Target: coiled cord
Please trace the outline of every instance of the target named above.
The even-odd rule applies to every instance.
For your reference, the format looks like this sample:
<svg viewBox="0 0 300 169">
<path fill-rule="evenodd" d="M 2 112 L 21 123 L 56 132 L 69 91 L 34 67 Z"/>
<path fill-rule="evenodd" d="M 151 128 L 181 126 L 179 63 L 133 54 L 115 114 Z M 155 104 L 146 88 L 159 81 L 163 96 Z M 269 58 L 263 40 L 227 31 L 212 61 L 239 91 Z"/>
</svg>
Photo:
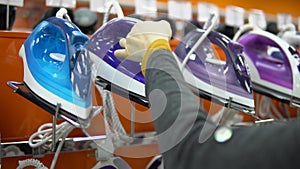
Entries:
<svg viewBox="0 0 300 169">
<path fill-rule="evenodd" d="M 106 135 L 109 137 L 113 137 L 114 140 L 117 145 L 121 144 L 123 140 L 124 141 L 126 142 L 130 141 L 130 138 L 128 137 L 126 132 L 123 126 L 120 121 L 118 114 L 115 107 L 113 98 L 111 92 L 102 89 L 101 87 L 97 86 L 97 89 L 101 95 L 103 102 L 104 123 L 105 125 Z"/>
<path fill-rule="evenodd" d="M 58 146 L 53 159 L 51 165 L 50 169 L 54 169 L 55 165 L 62 147 L 66 138 L 69 134 L 69 133 L 76 127 L 67 122 L 63 122 L 60 124 L 56 125 L 56 130 L 55 135 L 56 133 L 56 139 L 51 141 L 50 144 L 47 145 L 47 143 L 54 137 L 52 136 L 53 132 L 52 127 L 53 127 L 52 123 L 48 123 L 41 125 L 38 129 L 38 131 L 31 135 L 28 142 L 29 142 L 30 147 L 35 148 L 46 145 L 52 147 L 54 147 L 59 140 L 61 139 L 61 140 Z M 37 141 L 33 140 L 37 137 L 41 140 Z"/>
<path fill-rule="evenodd" d="M 46 144 L 45 143 L 49 142 L 49 140 L 53 138 L 52 133 L 53 133 L 52 128 L 52 123 L 45 123 L 38 128 L 38 131 L 32 134 L 29 139 L 29 143 L 30 147 L 35 148 L 36 148 Z M 53 141 L 52 144 L 56 144 L 59 140 L 61 138 L 67 134 L 76 127 L 66 122 L 62 122 L 61 124 L 56 125 L 56 140 Z M 42 140 L 37 142 L 33 140 L 37 137 Z"/>
<path fill-rule="evenodd" d="M 44 166 L 45 165 L 38 160 L 36 159 L 24 159 L 26 160 L 19 161 L 19 167 L 18 165 L 17 169 L 22 169 L 26 167 L 32 166 L 38 169 L 48 169 L 48 168 Z"/>
</svg>

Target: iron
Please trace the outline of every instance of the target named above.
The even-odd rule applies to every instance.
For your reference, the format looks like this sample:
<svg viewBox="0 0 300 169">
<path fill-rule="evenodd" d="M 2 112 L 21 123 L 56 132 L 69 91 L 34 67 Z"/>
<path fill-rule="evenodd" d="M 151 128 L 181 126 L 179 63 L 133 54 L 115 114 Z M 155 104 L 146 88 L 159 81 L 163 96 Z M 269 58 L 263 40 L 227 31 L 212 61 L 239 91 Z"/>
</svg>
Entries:
<svg viewBox="0 0 300 169">
<path fill-rule="evenodd" d="M 122 48 L 119 44 L 120 38 L 125 38 L 135 23 L 140 21 L 134 18 L 125 17 L 123 18 L 115 18 L 109 21 L 95 32 L 90 39 L 87 48 L 89 56 L 93 60 L 95 67 L 96 84 L 97 84 L 111 91 L 120 95 L 143 105 L 148 106 L 148 101 L 145 95 L 145 82 L 144 77 L 141 72 L 141 67 L 140 63 L 124 59 L 119 59 L 114 56 L 114 51 Z"/>
<path fill-rule="evenodd" d="M 244 46 L 244 50 L 245 58 L 250 70 L 251 74 L 251 78 L 253 86 L 253 90 L 258 93 L 271 97 L 289 104 L 300 108 L 300 73 L 299 75 L 300 67 L 299 63 L 300 59 L 299 54 L 295 48 L 279 37 L 273 34 L 257 28 L 252 28 L 242 35 L 234 38 L 236 40 Z"/>
<path fill-rule="evenodd" d="M 226 36 L 221 33 L 213 31 L 207 32 L 207 30 L 200 29 L 196 29 L 185 36 L 182 41 L 176 48 L 174 52 L 177 57 L 179 64 L 185 64 L 182 67 L 182 72 L 186 81 L 199 96 L 223 105 L 226 107 L 251 114 L 254 110 L 254 103 L 252 87 L 249 71 L 244 59 L 242 45 L 231 40 Z M 226 61 L 220 59 L 217 52 L 216 53 L 212 44 L 217 45 L 226 56 Z M 203 40 L 201 44 L 197 45 L 197 42 L 201 37 Z"/>
<path fill-rule="evenodd" d="M 138 21 L 133 18 L 124 18 L 120 19 L 116 18 L 109 21 L 94 34 L 92 36 L 87 47 L 91 58 L 96 64 L 96 83 L 104 88 L 119 94 L 127 98 L 143 105 L 148 106 L 148 101 L 145 95 L 145 83 L 144 78 L 141 72 L 141 67 L 139 63 L 128 60 L 120 60 L 114 56 L 114 51 L 121 48 L 118 41 L 126 36 L 134 24 Z M 242 54 L 242 46 L 232 41 L 224 35 L 215 32 L 211 32 L 208 39 L 221 47 L 226 55 L 228 62 L 222 62 L 213 58 L 212 53 L 200 53 L 203 54 L 210 54 L 205 62 L 211 65 L 207 67 L 209 70 L 205 70 L 204 64 L 200 63 L 201 59 L 197 57 L 196 62 L 189 62 L 187 65 L 192 68 L 195 74 L 189 73 L 184 68 L 183 73 L 189 76 L 203 78 L 201 77 L 205 71 L 207 76 L 204 83 L 200 85 L 198 81 L 196 87 L 202 91 L 206 98 L 211 98 L 216 101 L 225 105 L 236 109 L 250 112 L 254 110 L 254 104 L 250 78 L 248 70 L 246 68 Z M 181 44 L 176 48 L 175 53 L 180 59 L 187 55 L 188 49 L 185 44 L 194 45 L 190 43 L 198 39 L 204 31 L 201 33 L 198 28 L 197 31 L 194 31 L 186 36 Z M 206 43 L 198 48 L 198 51 L 211 48 Z M 209 84 L 209 78 L 213 78 L 212 82 L 215 83 L 216 87 Z M 191 79 L 184 79 L 192 84 Z M 207 93 L 209 87 L 211 91 Z"/>
<path fill-rule="evenodd" d="M 25 41 L 20 50 L 19 53 L 23 60 L 24 70 L 24 83 L 30 92 L 28 98 L 42 107 L 48 107 L 50 112 L 51 107 L 56 109 L 60 104 L 59 113 L 74 121 L 83 120 L 87 119 L 90 115 L 92 110 L 91 69 L 91 62 L 87 55 L 87 51 L 84 48 L 89 38 L 80 31 L 76 25 L 69 21 L 69 20 L 57 17 L 52 17 L 43 21 L 38 25 L 35 28 Z"/>
</svg>

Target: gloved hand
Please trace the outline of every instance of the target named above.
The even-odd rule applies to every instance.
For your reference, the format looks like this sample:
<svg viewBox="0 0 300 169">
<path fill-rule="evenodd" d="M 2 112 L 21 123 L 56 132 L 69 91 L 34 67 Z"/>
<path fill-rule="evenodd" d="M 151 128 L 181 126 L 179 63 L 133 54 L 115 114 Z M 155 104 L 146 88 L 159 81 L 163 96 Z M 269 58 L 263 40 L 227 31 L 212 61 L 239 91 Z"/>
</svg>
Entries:
<svg viewBox="0 0 300 169">
<path fill-rule="evenodd" d="M 126 49 L 121 49 L 117 50 L 114 52 L 115 56 L 121 59 L 127 59 L 138 62 L 141 62 L 146 52 L 151 44 L 155 41 L 161 39 L 165 40 L 168 42 L 169 41 L 172 34 L 172 31 L 170 26 L 168 22 L 166 21 L 161 21 L 157 22 L 151 21 L 144 21 L 136 23 L 131 30 L 128 34 L 127 37 L 120 40 L 120 45 Z"/>
</svg>

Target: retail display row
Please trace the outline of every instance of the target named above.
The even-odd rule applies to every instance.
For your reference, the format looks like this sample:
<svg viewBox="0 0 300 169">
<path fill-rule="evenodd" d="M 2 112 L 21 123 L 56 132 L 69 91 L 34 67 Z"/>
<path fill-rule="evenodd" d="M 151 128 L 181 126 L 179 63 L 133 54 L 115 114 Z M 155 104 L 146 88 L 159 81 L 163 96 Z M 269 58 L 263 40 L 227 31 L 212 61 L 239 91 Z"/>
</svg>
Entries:
<svg viewBox="0 0 300 169">
<path fill-rule="evenodd" d="M 260 9 L 249 12 L 249 18 L 245 19 L 238 7 L 228 6 L 223 16 L 225 20 L 220 22 L 220 14 L 216 11 L 208 11 L 201 21 L 190 18 L 172 17 L 160 14 L 156 17 L 140 14 L 125 15 L 121 2 L 113 1 L 106 12 L 101 15 L 102 22 L 96 30 L 96 23 L 91 23 L 92 27 L 86 27 L 77 19 L 87 14 L 89 19 L 96 19 L 98 14 L 88 11 L 75 13 L 65 8 L 53 8 L 50 15 L 37 22 L 33 29 L 25 32 L 18 32 L 6 23 L 10 30 L 0 31 L 0 48 L 3 52 L 0 56 L 2 102 L 0 159 L 2 168 L 24 168 L 28 166 L 39 168 L 111 168 L 125 169 L 130 168 L 163 168 L 169 166 L 186 164 L 195 167 L 194 157 L 181 162 L 170 156 L 180 157 L 177 149 L 187 146 L 189 138 L 198 139 L 195 147 L 215 146 L 217 152 L 234 143 L 240 143 L 246 150 L 243 140 L 239 142 L 237 137 L 249 132 L 251 136 L 269 131 L 271 136 L 263 139 L 271 139 L 276 130 L 286 131 L 290 122 L 297 122 L 300 117 L 300 56 L 298 50 L 300 45 L 299 34 L 293 19 L 282 24 L 274 32 L 268 27 L 267 18 Z M 284 164 L 298 166 L 298 161 L 281 159 Z M 262 149 L 267 145 L 257 141 L 254 149 Z M 283 140 L 298 137 L 287 131 Z M 152 58 L 158 54 L 165 62 L 158 63 Z M 248 166 L 248 162 L 241 160 L 237 166 Z M 237 154 L 243 154 L 241 149 L 230 149 Z M 259 157 L 254 157 L 254 164 L 261 164 Z M 268 147 L 263 153 L 270 154 L 272 148 Z M 278 162 L 267 162 L 269 168 Z M 212 163 L 203 165 L 211 166 L 220 164 Z M 183 148 L 180 152 L 186 153 L 187 149 Z M 171 1 L 175 3 L 186 3 L 181 1 Z M 212 154 L 205 154 L 212 160 Z M 175 114 L 177 118 L 169 120 Z M 197 151 L 189 150 L 199 155 Z M 159 67 L 160 64 L 169 66 Z M 158 82 L 161 78 L 166 80 Z"/>
</svg>

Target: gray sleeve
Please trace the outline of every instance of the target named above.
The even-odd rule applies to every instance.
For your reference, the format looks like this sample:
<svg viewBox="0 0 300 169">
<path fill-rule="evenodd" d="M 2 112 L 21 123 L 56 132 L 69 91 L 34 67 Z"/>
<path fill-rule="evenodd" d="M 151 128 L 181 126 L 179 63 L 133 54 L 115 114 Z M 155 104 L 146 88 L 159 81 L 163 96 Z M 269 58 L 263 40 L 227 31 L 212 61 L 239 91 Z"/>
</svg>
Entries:
<svg viewBox="0 0 300 169">
<path fill-rule="evenodd" d="M 288 123 L 283 123 L 253 127 L 249 127 L 238 129 L 233 129 L 233 137 L 228 141 L 224 143 L 219 143 L 214 139 L 212 131 L 217 127 L 211 121 L 209 117 L 200 106 L 197 97 L 193 94 L 184 80 L 175 60 L 170 52 L 165 50 L 157 50 L 149 58 L 147 65 L 146 76 L 146 94 L 149 98 L 151 111 L 154 121 L 155 128 L 157 132 L 159 147 L 164 159 L 165 167 L 173 169 L 198 168 L 210 169 L 211 168 L 229 168 L 233 169 L 248 168 L 300 168 L 300 125 L 299 120 L 294 120 Z M 203 133 L 208 138 L 204 143 L 200 143 L 199 140 Z"/>
</svg>

